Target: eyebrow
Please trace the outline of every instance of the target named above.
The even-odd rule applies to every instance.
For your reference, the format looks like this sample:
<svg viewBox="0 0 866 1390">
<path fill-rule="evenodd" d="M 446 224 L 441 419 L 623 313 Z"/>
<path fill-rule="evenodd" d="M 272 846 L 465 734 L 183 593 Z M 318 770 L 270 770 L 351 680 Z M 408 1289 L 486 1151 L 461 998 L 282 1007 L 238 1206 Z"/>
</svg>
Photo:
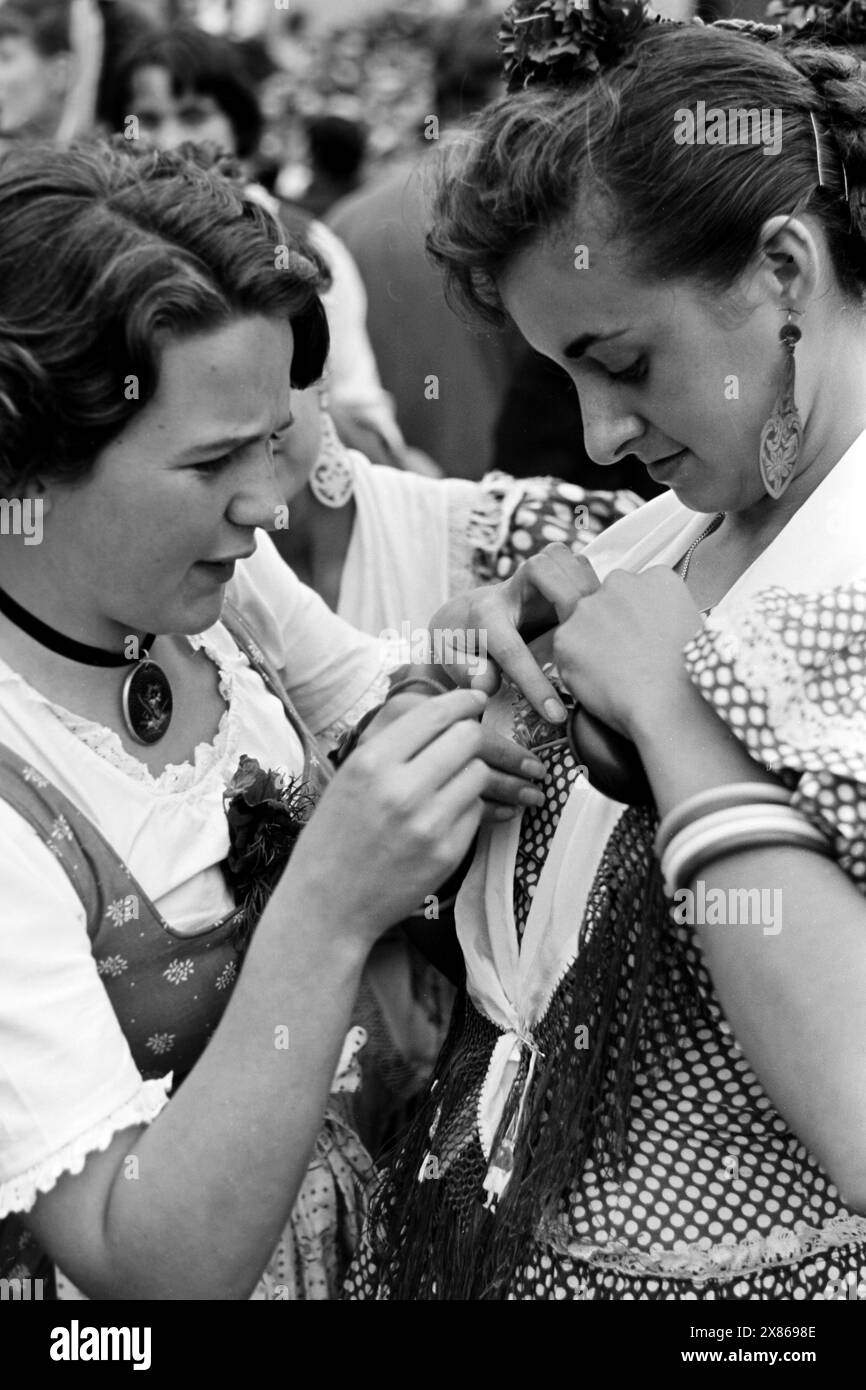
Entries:
<svg viewBox="0 0 866 1390">
<path fill-rule="evenodd" d="M 570 360 L 576 360 L 583 356 L 588 348 L 599 342 L 605 342 L 624 335 L 628 330 L 624 328 L 608 334 L 586 334 L 578 336 L 567 344 L 563 351 L 563 356 Z"/>
<path fill-rule="evenodd" d="M 189 461 L 200 456 L 221 453 L 229 453 L 251 444 L 264 437 L 259 432 L 249 435 L 228 436 L 192 446 L 177 457 L 176 462 L 181 463 Z M 268 435 L 278 434 L 289 428 L 294 418 L 290 416 Z"/>
</svg>

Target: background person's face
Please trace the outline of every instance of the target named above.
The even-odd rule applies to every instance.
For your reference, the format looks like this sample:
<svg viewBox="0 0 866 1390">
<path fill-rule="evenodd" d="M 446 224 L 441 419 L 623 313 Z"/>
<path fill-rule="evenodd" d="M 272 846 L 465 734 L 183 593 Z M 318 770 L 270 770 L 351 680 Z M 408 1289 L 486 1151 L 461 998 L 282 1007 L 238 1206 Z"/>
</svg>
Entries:
<svg viewBox="0 0 866 1390">
<path fill-rule="evenodd" d="M 54 134 L 59 118 L 68 78 L 68 59 L 66 54 L 48 58 L 42 56 L 24 36 L 0 36 L 0 137 L 48 137 Z"/>
<path fill-rule="evenodd" d="M 162 149 L 173 149 L 185 141 L 201 142 L 213 141 L 229 154 L 237 154 L 235 134 L 230 120 L 211 95 L 190 90 L 176 97 L 171 77 L 167 70 L 158 66 L 144 66 L 133 73 L 131 83 L 131 111 L 125 114 L 138 117 L 141 137 Z"/>
</svg>

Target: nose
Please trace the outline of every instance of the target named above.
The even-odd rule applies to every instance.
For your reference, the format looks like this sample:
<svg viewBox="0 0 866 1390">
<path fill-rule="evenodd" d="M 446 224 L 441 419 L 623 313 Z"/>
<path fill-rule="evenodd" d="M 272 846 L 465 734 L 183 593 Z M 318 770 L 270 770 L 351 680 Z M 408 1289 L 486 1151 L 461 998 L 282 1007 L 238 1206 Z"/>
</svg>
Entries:
<svg viewBox="0 0 866 1390">
<path fill-rule="evenodd" d="M 278 523 L 279 509 L 285 506 L 286 499 L 278 480 L 272 450 L 268 440 L 250 451 L 248 466 L 244 468 L 242 479 L 232 494 L 227 509 L 228 520 L 235 526 L 242 529 L 259 528 L 272 531 Z"/>
<path fill-rule="evenodd" d="M 615 383 L 604 383 L 596 377 L 590 380 L 587 375 L 577 387 L 583 424 L 585 448 L 591 459 L 602 466 L 615 464 L 634 451 L 636 443 L 644 432 L 644 425 L 639 416 L 624 407 L 624 391 Z"/>
</svg>

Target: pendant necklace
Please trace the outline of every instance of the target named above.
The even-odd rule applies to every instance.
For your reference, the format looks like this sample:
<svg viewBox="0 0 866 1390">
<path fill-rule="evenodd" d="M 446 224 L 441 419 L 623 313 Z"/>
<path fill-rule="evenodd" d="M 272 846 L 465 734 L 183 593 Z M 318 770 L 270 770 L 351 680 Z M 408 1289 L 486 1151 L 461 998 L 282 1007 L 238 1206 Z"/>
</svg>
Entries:
<svg viewBox="0 0 866 1390">
<path fill-rule="evenodd" d="M 27 612 L 0 588 L 0 611 L 17 626 L 42 645 L 67 659 L 93 666 L 109 668 L 126 666 L 131 660 L 135 662 L 124 683 L 121 695 L 121 709 L 125 725 L 131 737 L 140 744 L 150 745 L 159 741 L 167 731 L 172 717 L 173 697 L 168 678 L 160 666 L 149 658 L 149 650 L 157 635 L 150 633 L 144 637 L 133 658 L 87 645 L 66 637 Z"/>
</svg>

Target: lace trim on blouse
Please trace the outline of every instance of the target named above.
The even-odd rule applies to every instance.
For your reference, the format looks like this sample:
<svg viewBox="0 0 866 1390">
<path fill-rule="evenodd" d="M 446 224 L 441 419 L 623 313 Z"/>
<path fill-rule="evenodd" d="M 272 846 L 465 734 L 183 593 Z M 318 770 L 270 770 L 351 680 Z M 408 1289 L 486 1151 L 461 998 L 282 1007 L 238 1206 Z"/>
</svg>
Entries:
<svg viewBox="0 0 866 1390">
<path fill-rule="evenodd" d="M 495 553 L 501 545 L 507 532 L 508 517 L 504 513 L 501 495 L 488 492 L 480 482 L 476 492 L 467 494 L 465 489 L 454 489 L 448 504 L 448 596 L 458 594 L 479 586 L 480 581 L 476 570 L 475 556 L 478 549 Z"/>
<path fill-rule="evenodd" d="M 170 1072 L 166 1077 L 144 1081 L 135 1096 L 77 1138 L 25 1172 L 0 1185 L 0 1220 L 10 1214 L 30 1211 L 39 1194 L 52 1189 L 63 1174 L 78 1174 L 83 1170 L 87 1157 L 94 1151 L 104 1152 L 109 1146 L 115 1134 L 134 1125 L 149 1124 L 160 1112 L 168 1102 L 173 1077 Z"/>
<path fill-rule="evenodd" d="M 152 790 L 172 794 L 187 791 L 205 778 L 226 760 L 231 761 L 238 744 L 237 715 L 233 712 L 234 670 L 223 663 L 216 651 L 200 634 L 187 638 L 193 651 L 203 650 L 217 669 L 220 695 L 225 705 L 214 740 L 199 742 L 194 751 L 193 758 L 182 763 L 168 765 L 156 777 L 145 764 L 126 750 L 118 734 L 108 727 L 79 715 L 53 702 L 32 687 L 16 672 L 2 663 L 4 672 L 24 686 L 30 696 L 50 710 L 77 739 L 104 760 L 133 781 L 146 785 Z"/>
<path fill-rule="evenodd" d="M 682 1251 L 644 1251 L 611 1242 L 602 1247 L 589 1243 L 568 1240 L 563 1225 L 555 1221 L 541 1228 L 540 1237 L 559 1254 L 582 1261 L 594 1268 L 601 1268 L 632 1277 L 708 1279 L 727 1279 L 761 1271 L 769 1267 L 796 1264 L 808 1257 L 828 1250 L 866 1241 L 866 1218 L 858 1216 L 836 1217 L 819 1229 L 798 1221 L 794 1227 L 776 1226 L 764 1236 L 752 1231 L 741 1243 L 727 1245 L 717 1244 L 703 1250 L 693 1245 Z"/>
<path fill-rule="evenodd" d="M 778 742 L 787 744 L 793 750 L 827 746 L 857 758 L 862 757 L 862 732 L 860 728 L 841 730 L 837 709 L 826 714 L 808 689 L 822 673 L 803 668 L 784 632 L 769 624 L 766 612 L 741 609 L 732 612 L 714 614 L 707 628 L 716 634 L 716 646 L 722 658 L 734 665 L 740 678 L 749 689 L 765 692 L 769 724 Z M 781 598 L 792 606 L 797 600 L 780 589 Z M 773 596 L 773 591 L 766 591 L 765 597 Z"/>
<path fill-rule="evenodd" d="M 392 652 L 373 681 L 363 693 L 339 719 L 317 732 L 317 740 L 327 752 L 336 747 L 342 738 L 357 725 L 368 711 L 383 703 L 387 695 L 389 687 L 389 672 L 405 661 L 405 657 L 396 652 Z"/>
</svg>

